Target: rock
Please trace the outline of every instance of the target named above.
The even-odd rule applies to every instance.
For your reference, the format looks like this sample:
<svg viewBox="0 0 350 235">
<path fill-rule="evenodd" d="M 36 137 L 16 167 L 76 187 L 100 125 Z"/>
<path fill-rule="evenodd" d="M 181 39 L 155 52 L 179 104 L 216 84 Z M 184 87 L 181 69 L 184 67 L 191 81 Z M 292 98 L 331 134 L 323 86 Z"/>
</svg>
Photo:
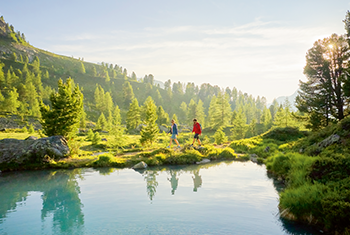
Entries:
<svg viewBox="0 0 350 235">
<path fill-rule="evenodd" d="M 28 137 L 26 140 L 10 139 L 6 139 L 0 140 L 0 163 L 13 163 L 22 164 L 28 162 L 40 162 L 44 161 L 47 156 L 54 159 L 60 159 L 66 157 L 70 152 L 67 142 L 65 138 L 61 136 L 53 136 L 44 138 L 37 139 Z"/>
<path fill-rule="evenodd" d="M 250 160 L 255 163 L 258 163 L 258 159 L 257 161 L 258 158 L 258 155 L 254 154 L 250 154 Z"/>
<path fill-rule="evenodd" d="M 101 141 L 107 141 L 107 139 L 106 138 L 102 138 Z"/>
<path fill-rule="evenodd" d="M 299 151 L 299 153 L 303 153 L 304 152 L 303 148 L 300 148 Z"/>
<path fill-rule="evenodd" d="M 201 162 L 196 162 L 196 164 L 203 164 L 211 162 L 209 161 L 211 160 L 205 158 L 200 161 Z"/>
<path fill-rule="evenodd" d="M 333 134 L 317 144 L 318 148 L 322 149 L 327 147 L 339 141 L 340 137 L 339 135 L 335 134 Z"/>
<path fill-rule="evenodd" d="M 264 151 L 265 152 L 269 152 L 270 148 L 271 147 L 267 146 Z"/>
<path fill-rule="evenodd" d="M 160 124 L 159 129 L 161 133 L 163 132 L 168 133 L 169 132 L 169 128 L 166 127 L 162 125 L 161 126 Z"/>
<path fill-rule="evenodd" d="M 147 164 L 144 162 L 142 161 L 132 167 L 132 169 L 146 169 L 147 168 Z"/>
<path fill-rule="evenodd" d="M 34 136 L 30 136 L 25 139 L 26 140 L 37 140 L 38 138 Z"/>
</svg>

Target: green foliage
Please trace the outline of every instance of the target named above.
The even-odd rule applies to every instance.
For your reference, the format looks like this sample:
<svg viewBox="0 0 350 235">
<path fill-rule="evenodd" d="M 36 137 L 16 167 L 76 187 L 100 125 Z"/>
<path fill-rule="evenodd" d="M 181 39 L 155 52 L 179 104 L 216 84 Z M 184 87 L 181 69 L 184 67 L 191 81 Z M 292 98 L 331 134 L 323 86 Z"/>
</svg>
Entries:
<svg viewBox="0 0 350 235">
<path fill-rule="evenodd" d="M 269 132 L 265 134 L 265 138 L 273 139 L 274 140 L 283 142 L 296 140 L 306 136 L 307 134 L 307 132 L 303 132 L 301 131 L 297 128 L 289 127 L 285 127 L 287 128 L 275 128 L 273 129 Z"/>
<path fill-rule="evenodd" d="M 132 101 L 132 103 L 130 104 L 128 112 L 127 111 L 126 126 L 128 131 L 132 130 L 138 127 L 138 126 L 141 122 L 140 115 L 140 108 L 138 102 L 138 101 L 135 97 Z"/>
<path fill-rule="evenodd" d="M 24 126 L 22 129 L 23 134 L 24 133 L 27 133 L 28 131 L 26 127 Z"/>
<path fill-rule="evenodd" d="M 237 155 L 233 149 L 229 147 L 226 147 L 226 149 L 225 147 L 219 155 L 220 158 L 223 159 L 234 159 L 238 156 Z"/>
<path fill-rule="evenodd" d="M 214 136 L 216 145 L 217 144 L 220 145 L 225 142 L 227 141 L 227 137 L 223 131 L 223 128 L 221 127 L 215 132 Z"/>
<path fill-rule="evenodd" d="M 307 220 L 311 216 L 315 218 L 322 218 L 323 216 L 322 203 L 322 199 L 327 190 L 326 186 L 318 183 L 314 184 L 306 183 L 301 186 L 296 188 L 291 189 L 287 189 L 280 194 L 280 202 L 279 204 L 282 209 L 287 209 L 300 220 Z"/>
<path fill-rule="evenodd" d="M 88 131 L 87 140 L 92 141 L 92 140 L 94 136 L 94 134 L 92 130 L 93 129 L 89 129 Z"/>
<path fill-rule="evenodd" d="M 108 129 L 107 128 L 107 121 L 103 113 L 101 113 L 100 117 L 98 119 L 96 127 L 99 129 L 104 130 Z"/>
<path fill-rule="evenodd" d="M 33 125 L 30 125 L 29 128 L 28 132 L 29 134 L 33 134 L 35 131 Z"/>
<path fill-rule="evenodd" d="M 145 115 L 144 121 L 143 122 L 145 126 L 142 127 L 141 132 L 141 138 L 140 140 L 141 144 L 151 144 L 156 140 L 159 130 L 158 126 L 156 125 L 157 115 L 156 110 L 156 106 L 154 103 L 153 99 L 150 97 L 148 97 L 145 102 L 143 108 Z"/>
<path fill-rule="evenodd" d="M 42 104 L 41 102 L 40 109 L 42 117 L 41 123 L 46 135 L 50 136 L 55 135 L 61 135 L 67 137 L 68 135 L 76 133 L 78 128 L 82 112 L 83 106 L 83 95 L 80 90 L 78 86 L 72 86 L 73 81 L 70 77 L 65 84 L 60 78 L 58 85 L 58 91 L 51 94 L 50 98 L 51 104 L 51 108 L 47 105 Z"/>
<path fill-rule="evenodd" d="M 98 145 L 101 140 L 101 138 L 98 132 L 95 132 L 93 137 L 91 141 L 92 141 L 92 145 Z"/>
</svg>

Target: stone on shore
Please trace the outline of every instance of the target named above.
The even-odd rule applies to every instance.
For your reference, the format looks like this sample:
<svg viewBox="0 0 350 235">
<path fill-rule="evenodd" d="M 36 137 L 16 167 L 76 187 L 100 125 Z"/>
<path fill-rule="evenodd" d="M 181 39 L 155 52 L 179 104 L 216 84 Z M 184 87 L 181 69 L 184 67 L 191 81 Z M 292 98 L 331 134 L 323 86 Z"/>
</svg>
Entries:
<svg viewBox="0 0 350 235">
<path fill-rule="evenodd" d="M 4 139 L 0 140 L 0 163 L 13 163 L 22 164 L 28 162 L 43 162 L 43 160 L 47 158 L 47 156 L 53 159 L 60 159 L 66 157 L 70 152 L 66 139 L 62 136 L 53 136 L 37 139 L 34 137 L 29 137 L 25 140 L 11 139 Z"/>
<path fill-rule="evenodd" d="M 211 160 L 205 158 L 200 161 L 201 162 L 196 162 L 196 164 L 203 164 L 211 162 L 209 161 Z"/>
<path fill-rule="evenodd" d="M 144 162 L 142 161 L 138 163 L 131 168 L 136 170 L 137 169 L 146 169 L 147 168 L 147 164 Z"/>
</svg>

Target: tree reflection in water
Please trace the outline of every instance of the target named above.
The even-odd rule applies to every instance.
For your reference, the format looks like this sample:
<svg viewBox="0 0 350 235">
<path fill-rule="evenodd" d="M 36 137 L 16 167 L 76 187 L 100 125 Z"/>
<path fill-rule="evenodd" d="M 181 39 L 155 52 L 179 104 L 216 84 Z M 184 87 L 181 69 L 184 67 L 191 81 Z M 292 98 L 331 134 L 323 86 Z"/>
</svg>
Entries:
<svg viewBox="0 0 350 235">
<path fill-rule="evenodd" d="M 142 173 L 143 177 L 144 175 L 144 180 L 146 181 L 147 187 L 147 193 L 150 200 L 152 201 L 155 195 L 158 184 L 156 177 L 158 174 L 156 170 L 155 171 L 151 170 L 147 170 Z"/>
<path fill-rule="evenodd" d="M 0 180 L 0 217 L 5 219 L 7 214 L 16 209 L 17 203 L 26 201 L 29 194 L 27 193 L 34 191 L 41 192 L 43 201 L 41 213 L 42 222 L 52 214 L 53 220 L 53 229 L 56 233 L 75 234 L 82 234 L 84 223 L 84 216 L 82 212 L 82 204 L 79 197 L 80 189 L 76 180 L 81 174 L 81 168 L 69 171 L 64 170 L 54 171 L 26 172 L 3 174 Z"/>
<path fill-rule="evenodd" d="M 172 190 L 171 189 L 171 193 L 173 196 L 178 186 L 179 177 L 178 179 L 177 176 L 177 171 L 175 170 L 170 169 L 169 172 L 171 176 L 170 180 L 169 177 L 168 179 L 167 177 L 168 181 L 170 181 Z"/>
</svg>

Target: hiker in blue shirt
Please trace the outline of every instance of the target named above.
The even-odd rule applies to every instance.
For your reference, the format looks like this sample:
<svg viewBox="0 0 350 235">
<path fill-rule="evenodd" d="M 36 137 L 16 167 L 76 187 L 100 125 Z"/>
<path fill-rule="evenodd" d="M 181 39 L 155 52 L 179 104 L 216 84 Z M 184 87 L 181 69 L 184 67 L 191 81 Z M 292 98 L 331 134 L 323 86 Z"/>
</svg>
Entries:
<svg viewBox="0 0 350 235">
<path fill-rule="evenodd" d="M 177 123 L 176 125 L 175 120 L 171 120 L 172 125 L 170 131 L 167 133 L 171 133 L 172 135 L 171 137 L 169 146 L 166 148 L 170 148 L 171 144 L 172 144 L 172 140 L 174 140 L 177 144 L 177 148 L 181 148 L 180 147 L 178 140 L 177 141 L 178 132 Z"/>
</svg>

